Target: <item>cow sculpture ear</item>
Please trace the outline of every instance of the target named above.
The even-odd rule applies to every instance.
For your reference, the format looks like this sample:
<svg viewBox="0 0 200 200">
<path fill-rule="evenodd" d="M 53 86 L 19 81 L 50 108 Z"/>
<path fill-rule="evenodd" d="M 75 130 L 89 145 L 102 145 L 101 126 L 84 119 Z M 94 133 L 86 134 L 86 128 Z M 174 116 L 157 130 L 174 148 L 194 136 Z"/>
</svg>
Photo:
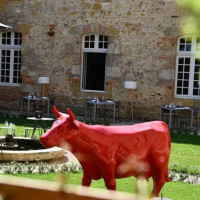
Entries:
<svg viewBox="0 0 200 200">
<path fill-rule="evenodd" d="M 71 121 L 74 121 L 75 120 L 75 116 L 72 111 L 68 108 L 67 109 L 67 113 L 69 114 Z"/>
<path fill-rule="evenodd" d="M 55 115 L 59 118 L 60 116 L 60 114 L 54 105 L 53 107 L 53 111 Z"/>
<path fill-rule="evenodd" d="M 67 109 L 67 113 L 68 113 L 73 126 L 76 130 L 78 130 L 78 126 L 75 122 L 75 116 L 72 111 L 68 108 Z"/>
</svg>

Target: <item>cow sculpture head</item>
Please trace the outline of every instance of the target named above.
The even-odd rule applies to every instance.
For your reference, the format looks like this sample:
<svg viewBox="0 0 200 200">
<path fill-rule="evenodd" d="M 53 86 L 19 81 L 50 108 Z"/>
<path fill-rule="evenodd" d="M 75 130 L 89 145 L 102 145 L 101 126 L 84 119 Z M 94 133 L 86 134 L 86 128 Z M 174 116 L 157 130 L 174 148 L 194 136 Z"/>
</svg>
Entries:
<svg viewBox="0 0 200 200">
<path fill-rule="evenodd" d="M 78 126 L 77 125 L 75 121 L 75 116 L 70 109 L 67 108 L 67 113 L 69 114 L 66 114 L 58 112 L 58 111 L 54 105 L 53 109 L 54 113 L 55 114 L 57 118 L 52 125 L 51 129 L 49 130 L 44 134 L 40 137 L 40 141 L 43 146 L 47 148 L 48 148 L 59 145 L 60 144 L 65 141 L 72 139 L 77 133 Z"/>
</svg>

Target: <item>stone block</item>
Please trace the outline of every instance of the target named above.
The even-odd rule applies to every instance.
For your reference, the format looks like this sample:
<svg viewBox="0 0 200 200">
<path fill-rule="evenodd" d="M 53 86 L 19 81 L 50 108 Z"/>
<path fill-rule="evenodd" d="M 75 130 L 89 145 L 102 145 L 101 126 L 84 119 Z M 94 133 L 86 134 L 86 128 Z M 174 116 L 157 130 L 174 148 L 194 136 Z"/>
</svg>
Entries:
<svg viewBox="0 0 200 200">
<path fill-rule="evenodd" d="M 25 34 L 29 34 L 31 29 L 33 26 L 34 25 L 28 24 L 20 24 L 18 28 L 18 31 Z"/>
<path fill-rule="evenodd" d="M 101 10 L 102 9 L 102 5 L 99 3 L 95 3 L 93 7 L 94 10 Z"/>
</svg>

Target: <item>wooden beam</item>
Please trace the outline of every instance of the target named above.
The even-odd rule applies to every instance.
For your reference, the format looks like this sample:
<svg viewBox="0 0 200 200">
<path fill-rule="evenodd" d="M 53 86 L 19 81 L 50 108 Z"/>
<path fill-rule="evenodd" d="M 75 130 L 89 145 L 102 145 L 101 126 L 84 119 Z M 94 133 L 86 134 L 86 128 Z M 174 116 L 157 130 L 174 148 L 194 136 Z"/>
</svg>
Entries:
<svg viewBox="0 0 200 200">
<path fill-rule="evenodd" d="M 63 185 L 58 183 L 47 181 L 41 181 L 32 179 L 24 178 L 9 177 L 2 175 L 0 177 L 0 194 L 3 200 L 37 200 L 75 200 L 134 200 L 135 198 L 133 194 L 124 193 L 112 191 L 101 190 L 81 187 L 69 185 Z"/>
</svg>

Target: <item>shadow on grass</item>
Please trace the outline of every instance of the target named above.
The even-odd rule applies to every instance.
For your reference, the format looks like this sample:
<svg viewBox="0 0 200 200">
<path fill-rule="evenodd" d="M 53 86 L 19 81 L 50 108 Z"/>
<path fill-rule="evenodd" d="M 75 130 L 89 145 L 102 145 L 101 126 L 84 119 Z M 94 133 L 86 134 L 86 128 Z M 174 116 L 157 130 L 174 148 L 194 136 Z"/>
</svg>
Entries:
<svg viewBox="0 0 200 200">
<path fill-rule="evenodd" d="M 180 143 L 187 144 L 200 145 L 200 136 L 194 135 L 183 134 L 179 133 L 174 133 L 172 132 L 170 133 L 171 137 L 171 141 L 174 143 Z"/>
</svg>

